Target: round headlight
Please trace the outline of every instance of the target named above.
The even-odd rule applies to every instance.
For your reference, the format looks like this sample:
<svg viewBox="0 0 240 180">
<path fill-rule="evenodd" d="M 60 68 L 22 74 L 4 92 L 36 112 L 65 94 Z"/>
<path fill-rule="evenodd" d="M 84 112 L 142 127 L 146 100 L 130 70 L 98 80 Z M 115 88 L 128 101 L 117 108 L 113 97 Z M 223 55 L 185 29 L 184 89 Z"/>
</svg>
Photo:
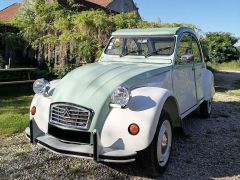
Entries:
<svg viewBox="0 0 240 180">
<path fill-rule="evenodd" d="M 122 87 L 117 87 L 113 92 L 112 96 L 111 97 L 111 103 L 114 104 L 118 105 L 123 108 L 124 107 L 127 105 L 130 99 L 131 95 L 129 91 L 126 87 L 124 87 L 120 86 Z"/>
<path fill-rule="evenodd" d="M 33 85 L 33 90 L 36 94 L 41 95 L 47 92 L 47 91 L 49 87 L 49 82 L 43 79 L 39 79 L 35 81 Z"/>
</svg>

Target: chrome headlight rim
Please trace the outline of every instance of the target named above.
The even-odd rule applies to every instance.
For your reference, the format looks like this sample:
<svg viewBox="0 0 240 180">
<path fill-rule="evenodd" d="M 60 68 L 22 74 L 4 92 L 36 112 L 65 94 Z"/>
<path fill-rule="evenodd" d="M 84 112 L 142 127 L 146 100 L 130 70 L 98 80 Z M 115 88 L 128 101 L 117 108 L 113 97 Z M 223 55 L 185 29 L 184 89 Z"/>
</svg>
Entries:
<svg viewBox="0 0 240 180">
<path fill-rule="evenodd" d="M 111 107 L 126 108 L 131 98 L 132 97 L 131 92 L 126 86 L 120 86 L 116 87 L 112 93 L 111 98 L 111 103 L 110 105 Z M 117 95 L 121 95 L 120 94 L 125 96 L 122 97 L 117 97 Z"/>
<path fill-rule="evenodd" d="M 41 79 L 37 79 L 33 84 L 33 90 L 35 94 L 42 95 L 47 95 L 47 91 L 49 90 L 50 86 L 49 82 L 43 78 Z"/>
</svg>

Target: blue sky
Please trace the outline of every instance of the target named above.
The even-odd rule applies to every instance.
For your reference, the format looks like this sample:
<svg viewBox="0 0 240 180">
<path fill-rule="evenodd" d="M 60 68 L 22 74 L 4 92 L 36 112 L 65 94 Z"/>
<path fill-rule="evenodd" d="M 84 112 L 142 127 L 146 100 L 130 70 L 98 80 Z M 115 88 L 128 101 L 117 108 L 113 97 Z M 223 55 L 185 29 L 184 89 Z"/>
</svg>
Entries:
<svg viewBox="0 0 240 180">
<path fill-rule="evenodd" d="M 138 6 L 141 16 L 147 21 L 157 21 L 159 18 L 163 23 L 166 22 L 170 23 L 173 22 L 182 23 L 180 22 L 190 23 L 196 25 L 204 32 L 214 32 L 216 31 L 229 32 L 240 38 L 240 0 L 179 0 L 134 0 Z M 240 42 L 237 44 L 240 45 Z"/>
<path fill-rule="evenodd" d="M 191 0 L 134 0 L 137 4 L 139 8 L 141 16 L 147 21 L 156 21 L 160 19 L 162 23 L 167 22 L 169 23 L 174 22 L 180 23 L 181 22 L 189 23 L 197 25 L 203 32 L 214 32 L 216 31 L 229 32 L 233 34 L 238 37 L 240 37 L 240 0 L 203 0 L 199 1 Z M 0 10 L 7 6 L 15 2 L 21 2 L 21 0 L 1 0 L 0 5 Z M 240 42 L 237 44 L 240 45 Z"/>
<path fill-rule="evenodd" d="M 16 2 L 22 2 L 22 0 L 0 0 L 0 10 Z"/>
</svg>

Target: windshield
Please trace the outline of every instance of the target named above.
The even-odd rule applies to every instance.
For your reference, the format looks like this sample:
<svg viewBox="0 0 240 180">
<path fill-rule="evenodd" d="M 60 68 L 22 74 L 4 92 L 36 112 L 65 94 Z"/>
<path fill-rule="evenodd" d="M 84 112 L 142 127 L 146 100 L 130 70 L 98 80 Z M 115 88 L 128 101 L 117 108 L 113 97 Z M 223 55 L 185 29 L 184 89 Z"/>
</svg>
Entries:
<svg viewBox="0 0 240 180">
<path fill-rule="evenodd" d="M 175 41 L 175 37 L 115 37 L 110 40 L 110 41 L 105 51 L 105 54 L 112 55 L 118 55 L 121 57 L 129 55 L 138 56 L 145 56 L 146 58 L 150 56 L 167 56 L 172 55 L 174 51 Z"/>
</svg>

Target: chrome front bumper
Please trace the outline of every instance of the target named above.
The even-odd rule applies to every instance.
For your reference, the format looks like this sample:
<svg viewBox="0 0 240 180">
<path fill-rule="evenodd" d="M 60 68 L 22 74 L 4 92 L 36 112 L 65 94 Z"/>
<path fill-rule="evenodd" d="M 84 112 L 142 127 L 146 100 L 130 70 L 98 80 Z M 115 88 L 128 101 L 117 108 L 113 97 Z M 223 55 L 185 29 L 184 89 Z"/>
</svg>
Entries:
<svg viewBox="0 0 240 180">
<path fill-rule="evenodd" d="M 36 144 L 38 144 L 51 151 L 55 153 L 63 154 L 64 155 L 78 157 L 83 158 L 92 159 L 98 162 L 113 162 L 124 163 L 131 162 L 135 161 L 135 157 L 137 153 L 134 151 L 131 152 L 129 151 L 117 149 L 113 149 L 109 147 L 102 147 L 98 132 L 95 129 L 92 134 L 93 144 L 94 145 L 88 144 L 79 144 L 61 141 L 61 140 L 54 137 L 48 134 L 43 133 L 38 127 L 34 119 L 30 121 L 30 128 L 26 128 L 25 132 L 28 138 L 30 138 L 31 143 Z"/>
</svg>

